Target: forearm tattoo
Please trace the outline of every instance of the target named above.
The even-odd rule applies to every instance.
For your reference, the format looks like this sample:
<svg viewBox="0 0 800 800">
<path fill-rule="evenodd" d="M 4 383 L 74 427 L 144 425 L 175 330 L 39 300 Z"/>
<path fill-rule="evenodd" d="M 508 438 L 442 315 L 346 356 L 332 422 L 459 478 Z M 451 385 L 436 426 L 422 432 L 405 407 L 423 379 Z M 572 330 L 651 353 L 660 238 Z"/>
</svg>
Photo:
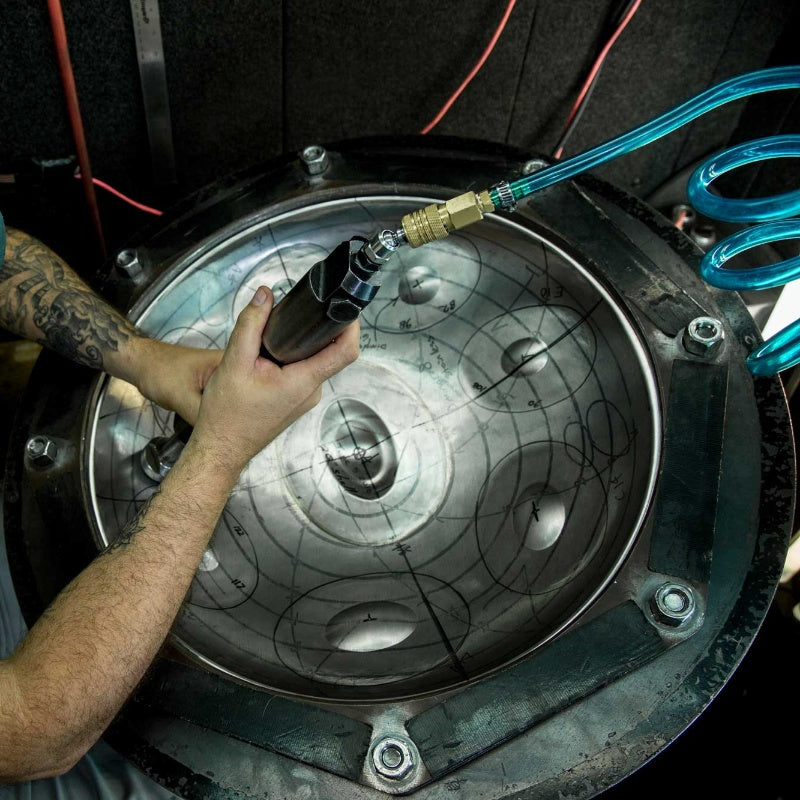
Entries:
<svg viewBox="0 0 800 800">
<path fill-rule="evenodd" d="M 139 532 L 145 528 L 145 518 L 152 504 L 154 499 L 160 493 L 160 486 L 154 492 L 137 511 L 133 517 L 124 525 L 116 539 L 112 542 L 102 551 L 101 555 L 110 553 L 123 548 L 130 544 L 133 539 Z"/>
<path fill-rule="evenodd" d="M 104 358 L 131 338 L 143 336 L 129 321 L 101 300 L 51 251 L 38 241 L 23 233 L 8 229 L 6 256 L 0 270 L 0 325 L 16 333 L 34 340 L 81 364 L 100 369 L 104 367 Z"/>
</svg>

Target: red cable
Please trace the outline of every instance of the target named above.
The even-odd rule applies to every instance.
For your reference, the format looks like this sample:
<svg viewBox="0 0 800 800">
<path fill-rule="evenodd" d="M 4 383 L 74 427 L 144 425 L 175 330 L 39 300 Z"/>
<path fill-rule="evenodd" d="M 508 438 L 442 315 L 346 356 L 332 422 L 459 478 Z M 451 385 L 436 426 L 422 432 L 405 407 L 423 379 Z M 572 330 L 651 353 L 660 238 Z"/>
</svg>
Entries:
<svg viewBox="0 0 800 800">
<path fill-rule="evenodd" d="M 583 85 L 581 90 L 574 103 L 563 129 L 564 131 L 568 128 L 605 59 L 608 53 L 615 42 L 632 18 L 641 4 L 642 0 L 635 0 L 625 16 L 600 53 L 594 63 Z M 554 159 L 559 159 L 563 152 L 563 146 L 554 153 Z"/>
<path fill-rule="evenodd" d="M 162 211 L 138 202 L 127 196 L 109 184 L 99 179 L 93 177 L 92 180 L 95 185 L 100 187 L 127 203 L 144 212 L 158 216 L 164 215 Z M 81 179 L 81 174 L 79 171 L 75 176 L 77 179 Z"/>
<path fill-rule="evenodd" d="M 426 134 L 437 125 L 449 110 L 454 103 L 480 70 L 495 46 L 504 29 L 517 0 L 509 0 L 504 14 L 495 32 L 482 55 L 473 68 L 452 96 L 448 100 L 437 114 L 419 133 Z"/>
<path fill-rule="evenodd" d="M 85 196 L 94 229 L 103 258 L 107 256 L 105 240 L 94 188 L 88 151 L 81 117 L 73 71 L 70 59 L 62 8 L 59 0 L 48 0 L 48 6 L 63 88 L 68 109 L 69 117 L 81 172 Z"/>
</svg>

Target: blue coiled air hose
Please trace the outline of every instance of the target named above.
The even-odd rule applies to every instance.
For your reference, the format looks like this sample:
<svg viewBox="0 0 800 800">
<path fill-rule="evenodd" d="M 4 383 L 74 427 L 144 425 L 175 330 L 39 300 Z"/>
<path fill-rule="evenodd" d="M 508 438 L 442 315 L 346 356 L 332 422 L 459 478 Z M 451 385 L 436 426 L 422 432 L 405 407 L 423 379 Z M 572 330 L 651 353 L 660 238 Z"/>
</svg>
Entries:
<svg viewBox="0 0 800 800">
<path fill-rule="evenodd" d="M 736 270 L 725 269 L 724 264 L 739 253 L 759 245 L 800 237 L 800 219 L 791 218 L 800 212 L 800 190 L 771 197 L 735 200 L 719 197 L 709 192 L 707 187 L 717 177 L 739 166 L 776 157 L 800 157 L 800 134 L 764 138 L 733 147 L 710 158 L 693 173 L 688 184 L 688 200 L 699 211 L 709 217 L 731 222 L 760 222 L 764 224 L 738 231 L 722 240 L 705 254 L 700 266 L 701 276 L 710 284 L 723 289 L 754 290 L 776 287 L 800 278 L 800 255 L 772 265 Z M 777 333 L 751 353 L 747 359 L 748 368 L 754 375 L 771 375 L 800 362 L 800 318 Z"/>
<path fill-rule="evenodd" d="M 728 171 L 758 161 L 781 157 L 800 157 L 800 135 L 780 135 L 745 143 L 725 150 L 709 158 L 692 174 L 688 184 L 688 199 L 698 211 L 711 218 L 742 223 L 765 223 L 758 226 L 744 229 L 724 239 L 705 254 L 700 267 L 701 276 L 710 284 L 724 289 L 745 290 L 769 288 L 800 278 L 800 256 L 771 265 L 741 270 L 724 269 L 725 262 L 742 251 L 766 243 L 800 237 L 800 219 L 792 218 L 800 213 L 800 189 L 768 198 L 728 199 L 711 194 L 707 188 L 713 180 Z M 753 72 L 727 80 L 646 123 L 583 153 L 507 184 L 515 201 L 556 183 L 587 171 L 658 139 L 713 109 L 737 99 L 768 91 L 800 88 L 800 66 L 787 66 Z M 766 341 L 747 357 L 747 366 L 754 375 L 771 375 L 800 362 L 800 318 Z M 489 194 L 497 207 L 509 206 L 501 193 L 494 189 Z"/>
</svg>

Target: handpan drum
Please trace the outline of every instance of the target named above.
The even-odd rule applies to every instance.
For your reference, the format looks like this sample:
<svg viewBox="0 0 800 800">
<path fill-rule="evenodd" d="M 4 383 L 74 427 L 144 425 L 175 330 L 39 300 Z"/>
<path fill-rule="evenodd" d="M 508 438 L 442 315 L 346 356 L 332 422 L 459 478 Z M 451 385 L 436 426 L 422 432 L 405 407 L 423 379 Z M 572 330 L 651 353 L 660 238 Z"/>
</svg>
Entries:
<svg viewBox="0 0 800 800">
<path fill-rule="evenodd" d="M 158 780 L 189 797 L 246 794 L 378 797 L 388 792 L 420 797 L 505 797 L 535 787 L 538 797 L 559 796 L 566 774 L 591 774 L 576 796 L 589 797 L 639 766 L 691 722 L 729 676 L 760 625 L 777 581 L 791 516 L 792 456 L 785 406 L 776 380 L 751 380 L 742 361 L 757 335 L 739 299 L 704 288 L 694 273 L 697 255 L 690 243 L 647 208 L 604 183 L 590 180 L 547 189 L 511 215 L 495 215 L 438 243 L 400 250 L 385 271 L 381 290 L 361 318 L 361 358 L 324 385 L 321 402 L 249 463 L 229 500 L 171 634 L 170 647 L 108 734 L 117 746 Z M 238 313 L 261 283 L 272 286 L 278 301 L 310 267 L 342 241 L 393 226 L 409 210 L 522 169 L 515 153 L 480 147 L 426 151 L 384 143 L 346 145 L 330 152 L 327 173 L 308 177 L 299 162 L 282 162 L 204 191 L 131 247 L 138 269 L 122 272 L 130 253 L 106 277 L 106 291 L 147 334 L 172 343 L 224 348 Z M 142 469 L 141 453 L 150 440 L 171 435 L 175 419 L 121 380 L 71 374 L 49 355 L 31 382 L 32 408 L 18 426 L 18 443 L 37 433 L 60 441 L 61 463 L 48 468 L 17 459 L 17 497 L 6 497 L 7 515 L 19 522 L 16 576 L 30 584 L 31 609 L 50 595 L 96 548 L 108 545 L 159 485 Z M 54 479 L 76 493 L 70 562 L 53 565 Z M 688 335 L 693 322 L 715 330 L 709 347 Z M 44 387 L 43 369 L 61 388 Z"/>
<path fill-rule="evenodd" d="M 362 316 L 362 354 L 358 362 L 325 384 L 321 403 L 251 462 L 232 494 L 173 635 L 203 661 L 251 683 L 306 695 L 349 699 L 398 698 L 452 687 L 519 658 L 576 616 L 610 580 L 637 535 L 652 489 L 659 450 L 659 415 L 654 382 L 639 338 L 603 287 L 575 260 L 512 220 L 498 220 L 420 250 L 402 249 L 387 270 L 379 297 Z M 136 320 L 147 333 L 169 342 L 224 347 L 237 314 L 263 282 L 281 293 L 342 240 L 389 225 L 421 202 L 419 197 L 358 197 L 318 203 L 253 225 L 211 249 L 154 295 Z M 105 544 L 158 486 L 143 472 L 136 456 L 151 439 L 170 431 L 170 417 L 120 380 L 110 380 L 99 395 L 92 418 L 88 468 L 93 509 Z"/>
</svg>

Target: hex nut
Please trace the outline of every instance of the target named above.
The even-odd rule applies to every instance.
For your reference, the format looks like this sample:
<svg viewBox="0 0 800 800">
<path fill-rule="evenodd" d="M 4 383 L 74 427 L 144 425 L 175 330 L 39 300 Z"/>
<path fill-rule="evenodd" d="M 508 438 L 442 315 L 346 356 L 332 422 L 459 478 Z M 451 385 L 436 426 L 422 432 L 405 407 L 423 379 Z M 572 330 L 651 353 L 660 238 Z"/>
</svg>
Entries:
<svg viewBox="0 0 800 800">
<path fill-rule="evenodd" d="M 696 225 L 691 229 L 690 236 L 697 246 L 706 252 L 713 246 L 717 239 L 716 229 L 708 223 Z"/>
<path fill-rule="evenodd" d="M 692 320 L 687 326 L 683 334 L 682 343 L 687 352 L 700 357 L 709 358 L 714 355 L 721 349 L 724 339 L 724 332 L 722 324 L 719 320 L 709 317 L 699 317 Z"/>
<path fill-rule="evenodd" d="M 51 440 L 46 436 L 42 435 L 35 435 L 29 439 L 26 445 L 26 453 L 32 464 L 38 467 L 47 467 L 55 463 L 57 457 L 58 449 L 56 443 Z"/>
<path fill-rule="evenodd" d="M 130 249 L 126 249 L 119 252 L 115 259 L 115 267 L 132 280 L 136 280 L 142 274 L 143 270 L 142 264 L 139 260 L 136 250 Z"/>
<path fill-rule="evenodd" d="M 680 220 L 679 228 L 685 232 L 689 231 L 693 225 L 696 218 L 696 212 L 691 206 L 684 203 L 679 203 L 672 207 L 671 212 L 671 220 L 676 226 Z"/>
<path fill-rule="evenodd" d="M 696 608 L 696 603 L 693 590 L 687 586 L 675 583 L 665 583 L 660 586 L 653 596 L 651 603 L 651 609 L 656 620 L 665 625 L 676 627 L 685 623 L 694 615 Z"/>
<path fill-rule="evenodd" d="M 548 163 L 542 159 L 535 158 L 529 160 L 523 165 L 522 172 L 523 175 L 529 175 L 546 167 Z"/>
<path fill-rule="evenodd" d="M 412 749 L 412 745 L 406 740 L 390 736 L 386 736 L 379 740 L 372 749 L 372 765 L 375 771 L 382 777 L 391 780 L 400 780 L 408 776 L 415 766 L 415 759 Z"/>
<path fill-rule="evenodd" d="M 445 210 L 449 216 L 449 225 L 445 219 L 446 228 L 450 229 L 459 229 L 478 221 L 483 218 L 483 208 L 480 198 L 473 192 L 468 192 L 453 198 L 444 203 Z"/>
<path fill-rule="evenodd" d="M 309 175 L 318 175 L 324 172 L 327 168 L 329 163 L 327 153 L 325 149 L 319 145 L 309 145 L 300 152 L 300 157 Z"/>
</svg>

